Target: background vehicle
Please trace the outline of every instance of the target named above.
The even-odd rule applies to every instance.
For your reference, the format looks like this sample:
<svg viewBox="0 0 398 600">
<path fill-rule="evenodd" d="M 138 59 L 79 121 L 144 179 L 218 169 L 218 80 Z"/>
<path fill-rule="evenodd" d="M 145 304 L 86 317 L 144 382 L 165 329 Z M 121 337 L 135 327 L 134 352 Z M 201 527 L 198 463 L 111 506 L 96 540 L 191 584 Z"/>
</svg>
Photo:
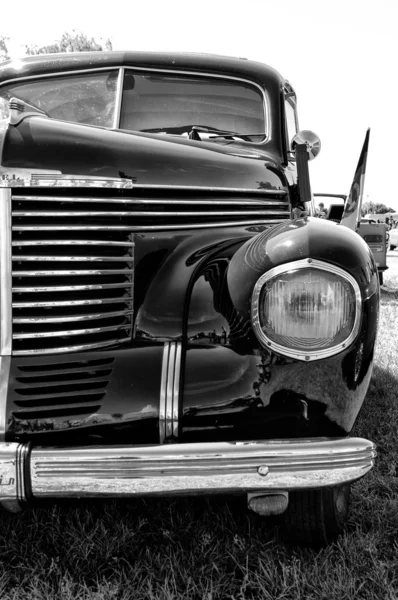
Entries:
<svg viewBox="0 0 398 600">
<path fill-rule="evenodd" d="M 383 272 L 388 269 L 387 262 L 387 251 L 389 240 L 389 235 L 387 226 L 383 223 L 378 223 L 376 219 L 363 217 L 357 224 L 357 232 L 365 241 L 371 249 L 375 259 L 378 271 L 380 284 L 383 284 Z M 328 209 L 326 218 L 340 223 L 344 211 L 344 207 L 347 197 L 346 195 L 314 193 L 315 201 L 322 200 L 327 202 Z"/>
<path fill-rule="evenodd" d="M 398 246 L 398 228 L 396 227 L 389 231 L 389 240 L 390 248 L 391 250 L 395 250 Z"/>
<path fill-rule="evenodd" d="M 387 227 L 384 223 L 376 223 L 369 220 L 361 219 L 358 228 L 358 233 L 364 239 L 371 249 L 375 259 L 379 275 L 380 284 L 383 284 L 383 272 L 388 269 L 387 262 L 387 253 L 389 234 Z"/>
<path fill-rule="evenodd" d="M 375 448 L 368 440 L 349 437 L 370 381 L 377 328 L 379 289 L 376 265 L 370 249 L 354 231 L 361 200 L 354 193 L 365 170 L 368 133 L 341 224 L 315 218 L 307 162 L 318 154 L 321 142 L 313 132 L 299 131 L 295 94 L 291 85 L 272 68 L 250 61 L 212 56 L 117 52 L 34 57 L 2 66 L 0 85 L 2 109 L 0 192 L 0 342 L 1 504 L 13 510 L 44 497 L 119 496 L 228 492 L 246 494 L 249 507 L 260 515 L 283 514 L 288 534 L 302 543 L 325 544 L 340 532 L 346 520 L 351 483 L 372 468 Z"/>
</svg>

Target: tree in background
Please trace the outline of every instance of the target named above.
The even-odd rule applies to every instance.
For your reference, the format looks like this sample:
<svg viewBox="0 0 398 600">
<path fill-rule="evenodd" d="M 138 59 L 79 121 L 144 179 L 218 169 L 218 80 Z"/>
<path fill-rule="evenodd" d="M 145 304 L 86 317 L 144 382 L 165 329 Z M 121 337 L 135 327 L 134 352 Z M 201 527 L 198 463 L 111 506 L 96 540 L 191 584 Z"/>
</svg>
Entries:
<svg viewBox="0 0 398 600">
<path fill-rule="evenodd" d="M 389 207 L 382 203 L 376 203 L 370 201 L 364 202 L 361 208 L 361 213 L 363 217 L 367 214 L 383 214 L 391 212 L 396 212 L 393 208 Z"/>
<path fill-rule="evenodd" d="M 24 45 L 26 55 L 32 55 L 52 53 L 71 52 L 96 51 L 103 51 L 112 50 L 112 43 L 110 39 L 102 40 L 97 40 L 93 37 L 90 37 L 79 31 L 74 29 L 70 32 L 64 32 L 60 39 L 49 45 L 40 47 L 36 45 Z M 0 62 L 10 59 L 8 48 L 8 44 L 9 38 L 0 34 Z"/>
<path fill-rule="evenodd" d="M 52 44 L 41 47 L 34 45 L 25 45 L 25 51 L 27 55 L 32 55 L 53 53 L 70 52 L 99 51 L 103 51 L 112 50 L 112 43 L 110 39 L 104 40 L 96 40 L 77 30 L 73 29 L 71 33 L 67 32 L 63 32 L 61 39 L 56 41 Z"/>
<path fill-rule="evenodd" d="M 9 56 L 7 44 L 9 38 L 3 35 L 0 35 L 0 62 L 8 60 L 10 58 Z"/>
</svg>

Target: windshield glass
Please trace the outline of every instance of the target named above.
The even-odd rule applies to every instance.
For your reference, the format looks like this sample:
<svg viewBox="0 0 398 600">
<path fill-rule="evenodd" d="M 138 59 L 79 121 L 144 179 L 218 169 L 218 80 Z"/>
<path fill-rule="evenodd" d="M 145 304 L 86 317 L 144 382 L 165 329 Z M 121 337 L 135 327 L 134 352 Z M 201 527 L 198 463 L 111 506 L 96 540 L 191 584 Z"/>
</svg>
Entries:
<svg viewBox="0 0 398 600">
<path fill-rule="evenodd" d="M 118 74 L 117 70 L 93 73 L 41 78 L 6 86 L 0 88 L 0 112 L 3 117 L 8 117 L 8 102 L 12 97 L 16 97 L 43 111 L 51 118 L 106 127 L 113 127 L 116 99 L 116 83 Z"/>
<path fill-rule="evenodd" d="M 263 95 L 259 89 L 248 83 L 220 78 L 200 77 L 188 75 L 157 74 L 126 70 L 125 74 L 120 123 L 120 128 L 136 131 L 156 130 L 156 133 L 184 134 L 189 132 L 194 125 L 225 131 L 253 135 L 252 141 L 261 142 L 260 131 L 265 137 L 265 111 Z"/>
</svg>

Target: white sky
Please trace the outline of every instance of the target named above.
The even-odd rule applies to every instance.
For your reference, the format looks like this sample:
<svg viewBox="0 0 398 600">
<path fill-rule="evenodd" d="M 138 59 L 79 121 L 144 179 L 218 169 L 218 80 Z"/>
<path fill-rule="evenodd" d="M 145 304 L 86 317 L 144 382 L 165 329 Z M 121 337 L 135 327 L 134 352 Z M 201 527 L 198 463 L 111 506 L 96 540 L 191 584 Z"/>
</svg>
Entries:
<svg viewBox="0 0 398 600">
<path fill-rule="evenodd" d="M 312 191 L 329 193 L 348 193 L 367 128 L 371 128 L 364 200 L 380 201 L 398 210 L 398 195 L 393 167 L 398 141 L 398 119 L 394 116 L 398 109 L 397 65 L 398 61 L 398 0 L 245 0 L 241 2 L 230 0 L 153 0 L 149 2 L 117 0 L 100 4 L 91 0 L 71 0 L 58 2 L 42 0 L 5 4 L 1 10 L 0 35 L 9 36 L 8 46 L 15 57 L 21 54 L 21 43 L 44 45 L 59 39 L 64 31 L 78 29 L 89 36 L 111 38 L 114 50 L 195 51 L 246 57 L 271 65 L 290 81 L 298 96 L 300 128 L 313 130 L 321 137 L 322 152 L 310 165 Z"/>
</svg>

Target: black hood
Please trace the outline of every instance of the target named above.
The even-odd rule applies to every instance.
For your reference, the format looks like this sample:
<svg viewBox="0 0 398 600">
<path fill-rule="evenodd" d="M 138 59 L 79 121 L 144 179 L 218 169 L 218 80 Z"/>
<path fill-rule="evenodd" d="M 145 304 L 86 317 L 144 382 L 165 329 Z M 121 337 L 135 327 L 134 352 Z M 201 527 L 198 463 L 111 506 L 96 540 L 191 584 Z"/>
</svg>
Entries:
<svg viewBox="0 0 398 600">
<path fill-rule="evenodd" d="M 282 168 L 266 150 L 267 143 L 263 147 L 227 142 L 200 142 L 176 137 L 108 130 L 103 128 L 54 120 L 39 116 L 24 118 L 17 126 L 10 125 L 5 136 L 1 166 L 5 168 L 18 168 L 59 171 L 63 174 L 128 178 L 138 184 L 161 185 L 176 185 L 278 190 L 286 188 L 287 183 Z"/>
</svg>

